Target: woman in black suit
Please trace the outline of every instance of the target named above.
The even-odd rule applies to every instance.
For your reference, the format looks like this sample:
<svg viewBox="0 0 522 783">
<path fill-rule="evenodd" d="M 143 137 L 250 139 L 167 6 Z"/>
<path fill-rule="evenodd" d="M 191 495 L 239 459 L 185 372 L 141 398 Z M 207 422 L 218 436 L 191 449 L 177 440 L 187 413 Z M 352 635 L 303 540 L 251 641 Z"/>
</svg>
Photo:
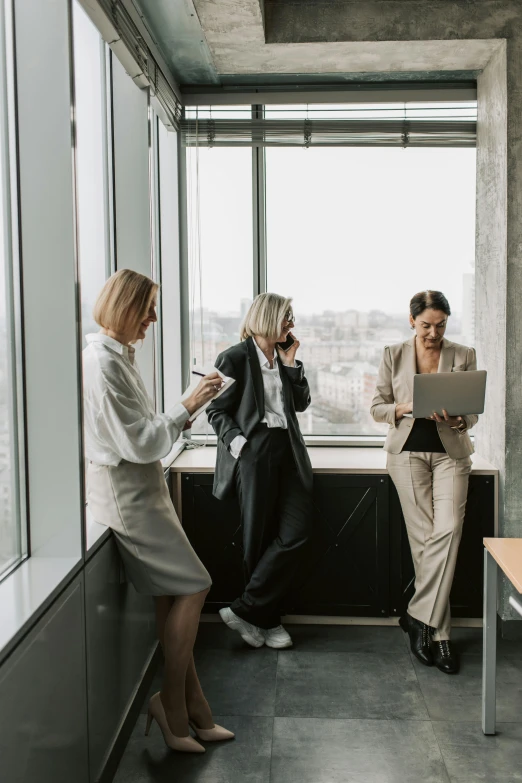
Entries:
<svg viewBox="0 0 522 783">
<path fill-rule="evenodd" d="M 290 332 L 294 325 L 290 299 L 267 292 L 256 297 L 247 314 L 241 329 L 241 342 L 220 354 L 215 366 L 236 382 L 208 408 L 208 417 L 218 437 L 214 495 L 220 500 L 237 492 L 241 509 L 243 526 L 245 590 L 230 606 L 220 611 L 223 621 L 253 647 L 269 646 L 278 649 L 292 646 L 292 640 L 281 624 L 281 605 L 298 567 L 302 550 L 310 535 L 312 520 L 312 467 L 295 413 L 306 410 L 310 403 L 310 392 L 302 364 L 294 359 L 300 343 Z M 289 335 L 295 340 L 286 352 L 278 344 L 286 341 Z"/>
</svg>

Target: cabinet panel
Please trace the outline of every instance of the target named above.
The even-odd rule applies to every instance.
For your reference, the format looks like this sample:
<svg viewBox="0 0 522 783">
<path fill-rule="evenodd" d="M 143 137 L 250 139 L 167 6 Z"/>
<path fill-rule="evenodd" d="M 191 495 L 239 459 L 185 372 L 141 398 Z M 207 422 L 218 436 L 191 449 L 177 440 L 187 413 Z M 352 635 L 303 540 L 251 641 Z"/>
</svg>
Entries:
<svg viewBox="0 0 522 783">
<path fill-rule="evenodd" d="M 152 602 L 151 597 L 137 594 L 132 585 L 121 578 L 122 568 L 114 538 L 110 537 L 88 562 L 85 569 L 87 652 L 89 743 L 91 780 L 97 780 L 107 753 L 120 726 L 120 722 L 140 680 L 144 666 L 156 642 L 156 636 Z"/>
<path fill-rule="evenodd" d="M 284 610 L 288 613 L 366 616 L 383 616 L 389 613 L 388 476 L 321 475 L 315 477 L 315 520 L 313 537 L 296 580 L 296 586 L 289 596 Z M 213 611 L 235 599 L 243 590 L 242 549 L 242 533 L 239 508 L 236 500 L 218 501 L 212 495 L 213 476 L 208 474 L 187 474 L 182 477 L 183 524 L 194 548 L 211 574 L 213 585 L 206 604 L 206 611 Z"/>
<path fill-rule="evenodd" d="M 18 647 L 2 667 L 0 674 L 0 779 L 6 783 L 88 783 L 88 752 L 86 686 L 85 680 L 83 586 L 80 578 L 74 581 Z"/>
<path fill-rule="evenodd" d="M 389 614 L 388 476 L 315 475 L 314 490 L 315 525 L 306 560 L 299 577 L 299 587 L 290 597 L 287 613 L 323 615 L 368 616 L 383 616 Z"/>
<path fill-rule="evenodd" d="M 205 611 L 214 611 L 232 602 L 244 590 L 243 565 L 242 530 L 239 507 L 236 498 L 219 501 L 212 495 L 213 475 L 207 474 L 187 474 L 182 476 L 182 500 L 183 526 L 195 550 L 212 577 L 213 584 L 205 605 Z"/>
</svg>

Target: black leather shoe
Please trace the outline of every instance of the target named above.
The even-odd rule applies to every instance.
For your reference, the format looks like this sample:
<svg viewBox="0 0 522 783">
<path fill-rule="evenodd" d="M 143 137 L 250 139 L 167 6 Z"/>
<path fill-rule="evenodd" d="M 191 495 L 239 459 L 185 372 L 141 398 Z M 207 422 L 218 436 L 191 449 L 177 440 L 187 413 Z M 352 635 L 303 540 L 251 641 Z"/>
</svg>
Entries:
<svg viewBox="0 0 522 783">
<path fill-rule="evenodd" d="M 447 674 L 456 674 L 459 670 L 459 665 L 458 658 L 452 645 L 449 640 L 444 640 L 440 641 L 434 641 L 432 648 L 434 665 L 441 671 Z"/>
<path fill-rule="evenodd" d="M 407 613 L 400 618 L 399 623 L 404 632 L 409 634 L 411 651 L 420 662 L 427 666 L 432 666 L 434 662 L 431 647 L 433 629 L 429 626 L 412 617 Z"/>
</svg>

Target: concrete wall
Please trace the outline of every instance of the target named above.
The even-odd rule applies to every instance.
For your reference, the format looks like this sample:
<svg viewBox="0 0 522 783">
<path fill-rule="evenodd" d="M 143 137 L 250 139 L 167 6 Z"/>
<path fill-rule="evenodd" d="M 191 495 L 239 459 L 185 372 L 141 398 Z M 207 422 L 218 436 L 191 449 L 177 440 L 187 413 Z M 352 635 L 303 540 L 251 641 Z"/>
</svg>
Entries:
<svg viewBox="0 0 522 783">
<path fill-rule="evenodd" d="M 517 306 L 522 294 L 522 109 L 522 3 L 518 0 L 395 0 L 361 0 L 346 2 L 309 2 L 301 0 L 265 0 L 266 39 L 268 44 L 283 44 L 331 42 L 367 42 L 369 46 L 376 42 L 425 42 L 426 51 L 442 42 L 438 52 L 432 48 L 429 70 L 448 70 L 448 57 L 458 57 L 459 49 L 470 42 L 497 39 L 499 43 L 478 79 L 479 118 L 478 135 L 476 298 L 477 345 L 481 366 L 489 370 L 488 409 L 477 430 L 477 450 L 502 470 L 501 493 L 500 536 L 522 537 L 522 350 L 522 323 Z M 500 607 L 503 620 L 515 617 L 507 602 L 512 588 L 504 581 L 502 589 Z M 398 73 L 412 70 L 411 58 L 406 63 L 398 47 L 393 70 Z"/>
<path fill-rule="evenodd" d="M 476 260 L 476 338 L 480 366 L 488 370 L 490 381 L 487 388 L 486 413 L 481 419 L 476 431 L 477 447 L 501 472 L 500 495 L 503 500 L 506 462 L 506 381 L 507 337 L 505 321 L 507 289 L 507 101 L 506 46 L 502 45 L 478 79 L 477 203 Z M 485 315 L 492 313 L 503 314 L 497 321 Z"/>
</svg>

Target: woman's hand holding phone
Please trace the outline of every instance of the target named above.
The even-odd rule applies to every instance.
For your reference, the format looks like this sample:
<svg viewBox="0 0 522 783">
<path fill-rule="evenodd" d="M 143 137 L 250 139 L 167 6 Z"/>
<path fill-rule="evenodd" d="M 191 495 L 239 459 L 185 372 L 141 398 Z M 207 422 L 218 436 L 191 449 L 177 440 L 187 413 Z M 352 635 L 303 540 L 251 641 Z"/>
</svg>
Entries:
<svg viewBox="0 0 522 783">
<path fill-rule="evenodd" d="M 203 377 L 196 388 L 189 397 L 182 401 L 190 416 L 211 399 L 221 387 L 223 383 L 221 376 L 216 372 Z"/>
<path fill-rule="evenodd" d="M 293 339 L 293 342 L 289 348 L 285 351 L 281 346 L 281 344 L 276 344 L 278 354 L 282 364 L 291 367 L 295 367 L 295 359 L 296 353 L 299 347 L 300 347 L 300 343 L 292 332 L 289 332 L 289 336 Z"/>
</svg>

